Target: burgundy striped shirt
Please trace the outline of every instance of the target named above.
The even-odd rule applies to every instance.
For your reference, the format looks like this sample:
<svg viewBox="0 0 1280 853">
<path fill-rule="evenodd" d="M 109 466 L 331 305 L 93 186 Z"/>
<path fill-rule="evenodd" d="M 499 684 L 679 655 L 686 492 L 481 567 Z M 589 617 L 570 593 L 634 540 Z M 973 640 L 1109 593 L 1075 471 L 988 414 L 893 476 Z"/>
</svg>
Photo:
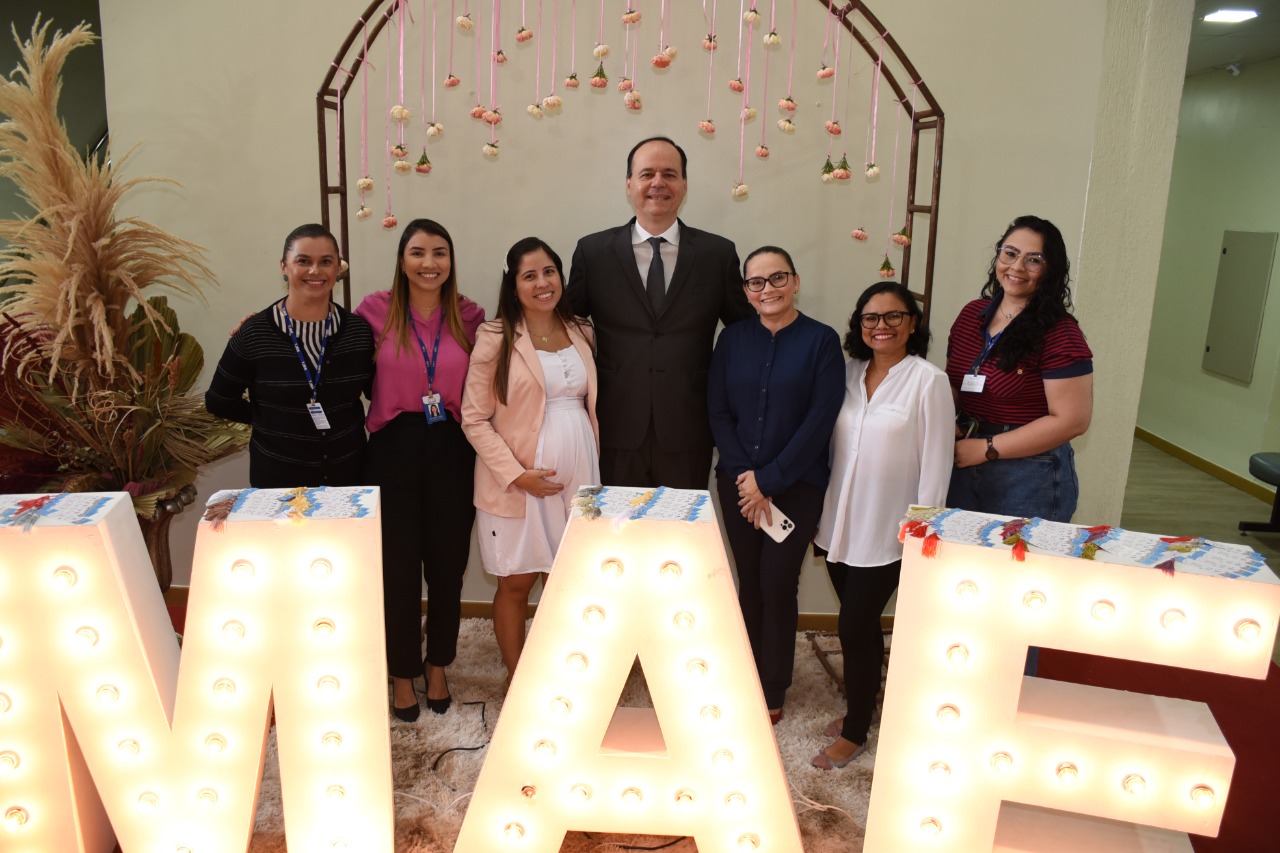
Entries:
<svg viewBox="0 0 1280 853">
<path fill-rule="evenodd" d="M 984 334 L 995 308 L 991 300 L 983 298 L 969 302 L 960 313 L 949 332 L 946 371 L 953 389 L 958 393 L 958 409 L 960 413 L 998 424 L 1023 425 L 1049 413 L 1042 380 L 1076 377 L 1092 373 L 1092 353 L 1076 320 L 1068 314 L 1047 331 L 1040 353 L 1011 372 L 998 369 L 999 343 L 988 350 Z M 981 393 L 960 391 L 963 376 L 976 368 L 978 373 L 987 377 Z"/>
</svg>

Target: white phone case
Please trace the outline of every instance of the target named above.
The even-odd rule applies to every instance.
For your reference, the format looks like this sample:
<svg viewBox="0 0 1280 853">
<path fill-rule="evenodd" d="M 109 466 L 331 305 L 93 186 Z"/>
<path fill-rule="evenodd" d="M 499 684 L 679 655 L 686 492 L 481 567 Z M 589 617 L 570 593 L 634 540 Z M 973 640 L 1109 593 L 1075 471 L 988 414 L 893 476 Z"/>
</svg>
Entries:
<svg viewBox="0 0 1280 853">
<path fill-rule="evenodd" d="M 772 524 L 762 524 L 760 529 L 767 533 L 774 541 L 780 543 L 786 539 L 794 529 L 794 524 L 776 504 L 772 504 L 770 508 L 770 514 L 772 518 Z"/>
</svg>

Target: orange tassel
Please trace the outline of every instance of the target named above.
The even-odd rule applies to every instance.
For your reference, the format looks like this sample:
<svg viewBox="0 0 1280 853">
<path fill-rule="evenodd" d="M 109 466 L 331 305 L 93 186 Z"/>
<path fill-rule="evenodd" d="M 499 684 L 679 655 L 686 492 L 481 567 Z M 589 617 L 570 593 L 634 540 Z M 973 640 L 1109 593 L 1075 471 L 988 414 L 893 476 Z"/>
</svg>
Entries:
<svg viewBox="0 0 1280 853">
<path fill-rule="evenodd" d="M 1019 537 L 1012 547 L 1012 557 L 1014 561 L 1021 562 L 1025 562 L 1027 551 L 1027 545 L 1024 539 Z"/>
<path fill-rule="evenodd" d="M 901 526 L 899 534 L 899 542 L 905 542 L 905 538 L 909 535 L 916 538 L 923 538 L 926 534 L 928 527 L 928 523 L 916 520 L 907 521 Z"/>
<path fill-rule="evenodd" d="M 922 546 L 922 555 L 928 558 L 932 558 L 937 556 L 940 544 L 940 539 L 937 533 L 929 533 L 924 539 Z"/>
</svg>

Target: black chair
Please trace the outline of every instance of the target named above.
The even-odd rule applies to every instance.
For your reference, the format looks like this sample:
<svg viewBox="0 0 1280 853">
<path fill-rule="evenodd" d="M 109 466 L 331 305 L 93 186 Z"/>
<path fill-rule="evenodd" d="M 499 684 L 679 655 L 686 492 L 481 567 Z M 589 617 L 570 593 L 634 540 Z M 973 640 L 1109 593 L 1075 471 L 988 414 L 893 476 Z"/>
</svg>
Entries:
<svg viewBox="0 0 1280 853">
<path fill-rule="evenodd" d="M 1274 486 L 1280 487 L 1280 453 L 1258 453 L 1251 456 L 1249 467 L 1250 474 L 1256 478 Z M 1242 533 L 1252 531 L 1274 533 L 1280 532 L 1280 488 L 1278 488 L 1269 523 L 1240 521 L 1238 527 Z"/>
</svg>

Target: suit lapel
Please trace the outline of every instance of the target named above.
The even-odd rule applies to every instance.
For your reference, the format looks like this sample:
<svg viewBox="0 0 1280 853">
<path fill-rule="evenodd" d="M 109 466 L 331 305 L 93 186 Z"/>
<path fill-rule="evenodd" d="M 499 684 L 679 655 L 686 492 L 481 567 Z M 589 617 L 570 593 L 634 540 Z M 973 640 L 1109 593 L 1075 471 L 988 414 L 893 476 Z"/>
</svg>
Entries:
<svg viewBox="0 0 1280 853">
<path fill-rule="evenodd" d="M 515 354 L 522 359 L 538 384 L 543 390 L 545 397 L 545 379 L 541 363 L 524 319 L 522 318 L 516 325 L 516 338 L 514 348 Z M 513 371 L 509 371 L 509 378 Z"/>
<path fill-rule="evenodd" d="M 613 248 L 617 259 L 628 285 L 635 295 L 648 310 L 652 313 L 646 292 L 644 283 L 639 274 L 632 242 L 634 218 L 619 230 L 613 239 Z"/>
</svg>

